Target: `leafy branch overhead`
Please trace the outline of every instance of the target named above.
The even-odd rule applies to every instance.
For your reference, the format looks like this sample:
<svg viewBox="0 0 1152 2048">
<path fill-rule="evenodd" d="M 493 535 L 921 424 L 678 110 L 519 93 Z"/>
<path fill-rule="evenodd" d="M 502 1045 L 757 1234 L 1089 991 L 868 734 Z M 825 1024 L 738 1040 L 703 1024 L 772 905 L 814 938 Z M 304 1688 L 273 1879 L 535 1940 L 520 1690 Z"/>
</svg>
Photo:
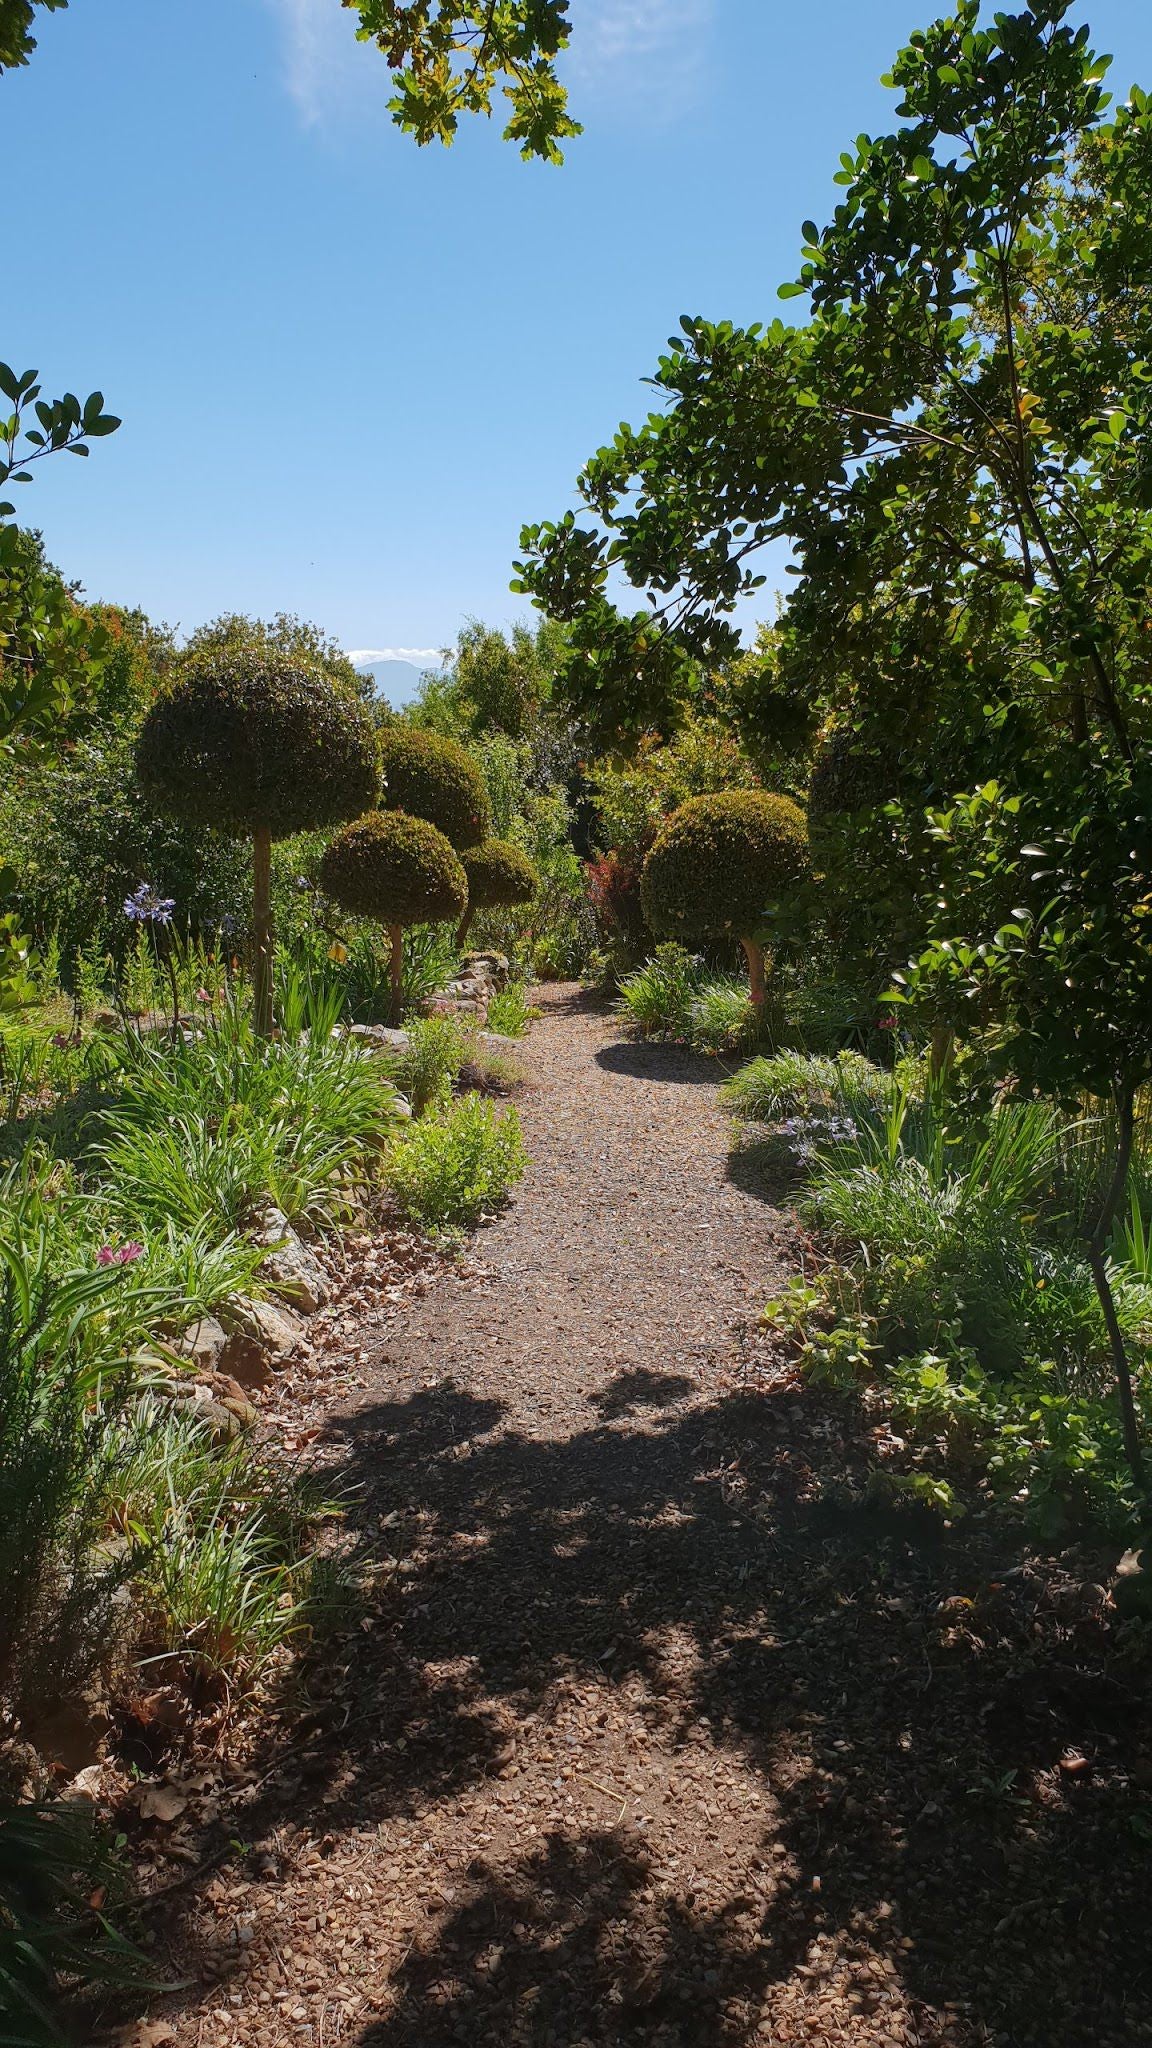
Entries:
<svg viewBox="0 0 1152 2048">
<path fill-rule="evenodd" d="M 464 4 L 446 4 L 446 0 L 416 0 L 409 6 L 394 0 L 341 0 L 360 16 L 359 40 L 376 42 L 397 78 L 397 93 L 388 105 L 398 125 L 421 145 L 434 141 L 450 144 L 463 114 L 491 114 L 494 93 L 501 92 L 511 108 L 504 136 L 520 145 L 522 157 L 561 162 L 561 143 L 582 132 L 567 110 L 567 93 L 557 74 L 556 61 L 570 40 L 569 0 L 464 0 Z"/>
</svg>

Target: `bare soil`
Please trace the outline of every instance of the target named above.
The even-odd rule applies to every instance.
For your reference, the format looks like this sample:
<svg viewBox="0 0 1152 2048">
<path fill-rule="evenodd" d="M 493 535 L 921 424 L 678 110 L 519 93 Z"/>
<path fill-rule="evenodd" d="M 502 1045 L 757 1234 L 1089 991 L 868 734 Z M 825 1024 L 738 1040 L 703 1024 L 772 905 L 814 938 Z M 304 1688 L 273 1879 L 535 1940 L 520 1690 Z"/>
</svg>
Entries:
<svg viewBox="0 0 1152 2048">
<path fill-rule="evenodd" d="M 197 1851 L 217 1860 L 185 1876 L 160 1942 L 189 1963 L 194 1986 L 128 2036 L 141 2043 L 358 2044 L 358 2048 L 741 2048 L 750 2043 L 857 2044 L 857 2048 L 1129 2048 L 1152 2037 L 1147 1911 L 1152 1891 L 1152 1740 L 1139 1665 L 1082 1558 L 1028 1559 L 1017 1530 L 878 1504 L 868 1487 L 869 1419 L 801 1384 L 760 1333 L 759 1310 L 797 1256 L 798 1230 L 730 1149 L 714 1066 L 670 1047 L 629 1045 L 602 1010 L 560 987 L 525 1046 L 528 1177 L 509 1210 L 480 1234 L 467 1258 L 383 1295 L 345 1344 L 344 1396 L 323 1420 L 323 1456 L 359 1493 L 356 1515 L 383 1555 L 374 1610 L 287 1698 L 263 1731 L 264 1755 L 238 1761 Z"/>
</svg>

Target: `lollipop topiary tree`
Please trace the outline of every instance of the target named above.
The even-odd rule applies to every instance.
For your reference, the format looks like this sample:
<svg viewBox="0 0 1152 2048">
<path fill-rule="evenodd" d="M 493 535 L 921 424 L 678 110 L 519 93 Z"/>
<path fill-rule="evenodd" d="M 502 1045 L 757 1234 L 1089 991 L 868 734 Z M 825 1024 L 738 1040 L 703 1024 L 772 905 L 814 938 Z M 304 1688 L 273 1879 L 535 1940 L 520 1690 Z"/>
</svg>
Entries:
<svg viewBox="0 0 1152 2048">
<path fill-rule="evenodd" d="M 516 845 L 499 839 L 488 839 L 481 844 L 464 850 L 460 856 L 467 880 L 468 901 L 457 935 L 457 947 L 463 949 L 473 916 L 479 908 L 509 908 L 531 901 L 540 886 L 539 873 L 527 855 Z"/>
<path fill-rule="evenodd" d="M 272 840 L 353 818 L 372 803 L 378 786 L 375 734 L 355 701 L 337 691 L 316 665 L 274 647 L 239 645 L 211 650 L 187 663 L 174 688 L 156 701 L 145 720 L 137 745 L 137 775 L 145 794 L 176 816 L 252 839 L 253 856 L 254 1022 L 262 1036 L 271 1031 L 273 938 L 270 893 Z"/>
<path fill-rule="evenodd" d="M 398 724 L 386 730 L 380 742 L 380 762 L 383 785 L 381 800 L 383 807 L 432 822 L 456 850 L 475 847 L 487 839 L 491 826 L 491 807 L 481 766 L 456 742 L 444 736 Z"/>
<path fill-rule="evenodd" d="M 427 820 L 405 813 L 376 811 L 353 822 L 336 835 L 324 854 L 320 872 L 321 887 L 349 914 L 375 920 L 388 928 L 391 944 L 392 1021 L 399 1024 L 403 1003 L 403 933 L 405 926 L 459 919 L 467 903 L 467 879 L 459 858 L 444 834 Z"/>
<path fill-rule="evenodd" d="M 759 1007 L 765 999 L 765 968 L 762 935 L 776 908 L 807 876 L 809 869 L 807 829 L 803 812 L 789 799 L 760 791 L 736 790 L 692 799 L 675 812 L 656 838 L 644 864 L 641 887 L 644 914 L 654 930 L 682 940 L 705 940 L 733 936 L 739 939 L 748 963 L 751 1001 Z"/>
</svg>

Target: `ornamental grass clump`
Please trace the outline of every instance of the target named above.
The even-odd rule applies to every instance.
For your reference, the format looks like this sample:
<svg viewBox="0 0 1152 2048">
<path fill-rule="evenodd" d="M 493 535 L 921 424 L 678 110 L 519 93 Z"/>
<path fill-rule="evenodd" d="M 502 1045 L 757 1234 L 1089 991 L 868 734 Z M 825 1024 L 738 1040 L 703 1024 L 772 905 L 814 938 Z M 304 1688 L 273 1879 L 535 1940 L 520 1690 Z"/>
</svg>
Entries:
<svg viewBox="0 0 1152 2048">
<path fill-rule="evenodd" d="M 689 800 L 664 825 L 645 861 L 641 885 L 644 913 L 651 927 L 681 941 L 712 941 L 734 936 L 741 944 L 748 964 L 752 1004 L 762 1008 L 765 998 L 764 934 L 780 910 L 810 874 L 805 814 L 790 799 L 753 790 L 735 790 Z"/>
<path fill-rule="evenodd" d="M 491 831 L 491 806 L 481 766 L 458 743 L 444 736 L 397 724 L 385 732 L 379 746 L 383 809 L 426 820 L 437 828 L 457 851 L 481 845 Z"/>
<path fill-rule="evenodd" d="M 460 861 L 447 837 L 426 819 L 398 811 L 378 811 L 361 818 L 338 834 L 324 853 L 320 873 L 323 889 L 349 914 L 374 920 L 388 928 L 391 944 L 392 1021 L 399 1023 L 403 1005 L 403 936 L 405 927 L 459 919 L 467 902 L 467 879 Z"/>
<path fill-rule="evenodd" d="M 144 722 L 137 745 L 136 766 L 141 786 L 152 799 L 178 817 L 251 838 L 253 851 L 254 1016 L 258 1033 L 266 1036 L 271 1029 L 273 940 L 270 889 L 272 840 L 339 823 L 368 809 L 379 785 L 375 740 L 365 712 L 333 686 L 317 666 L 272 646 L 239 645 L 213 649 L 189 660 L 173 689 L 157 699 Z"/>
<path fill-rule="evenodd" d="M 464 850 L 460 855 L 468 886 L 468 903 L 457 934 L 457 944 L 462 950 L 475 912 L 480 909 L 511 908 L 530 902 L 540 887 L 541 878 L 537 869 L 524 851 L 511 842 L 493 838 Z"/>
</svg>

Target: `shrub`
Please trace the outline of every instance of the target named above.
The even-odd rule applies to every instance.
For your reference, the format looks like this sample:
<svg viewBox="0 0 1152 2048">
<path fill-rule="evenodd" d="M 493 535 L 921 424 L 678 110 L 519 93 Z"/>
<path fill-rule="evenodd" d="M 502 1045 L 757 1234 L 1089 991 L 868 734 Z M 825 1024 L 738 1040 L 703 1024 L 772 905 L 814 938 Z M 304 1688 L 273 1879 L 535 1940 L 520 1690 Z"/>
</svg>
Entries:
<svg viewBox="0 0 1152 2048">
<path fill-rule="evenodd" d="M 477 847 L 487 838 L 491 827 L 491 809 L 482 768 L 455 740 L 398 723 L 385 731 L 380 743 L 380 764 L 383 780 L 382 802 L 388 811 L 400 811 L 431 822 L 456 850 Z"/>
<path fill-rule="evenodd" d="M 659 946 L 651 960 L 621 981 L 617 1012 L 643 1036 L 687 1039 L 692 1005 L 700 985 L 700 964 L 680 946 L 670 942 Z"/>
<path fill-rule="evenodd" d="M 489 1002 L 487 1022 L 490 1031 L 510 1037 L 523 1037 L 532 1019 L 541 1013 L 530 1005 L 524 983 L 511 981 L 508 986 L 493 995 Z"/>
<path fill-rule="evenodd" d="M 698 989 L 691 1002 L 688 1015 L 688 1039 L 696 1050 L 717 1055 L 738 1053 L 750 1049 L 761 1036 L 764 1022 L 762 1010 L 752 1003 L 744 984 L 723 980 L 707 981 Z"/>
<path fill-rule="evenodd" d="M 321 884 L 345 911 L 377 921 L 389 929 L 391 940 L 392 1021 L 399 1022 L 403 999 L 403 927 L 459 919 L 467 902 L 467 884 L 463 866 L 448 839 L 430 822 L 414 815 L 383 811 L 372 813 L 344 829 L 331 843 L 321 863 Z"/>
<path fill-rule="evenodd" d="M 92 1161 L 105 1183 L 107 1201 L 131 1228 L 163 1229 L 169 1219 L 187 1233 L 209 1218 L 219 1234 L 234 1229 L 257 1198 L 267 1192 L 292 1220 L 329 1221 L 345 1201 L 350 1183 L 365 1178 L 365 1154 L 377 1150 L 393 1124 L 393 1090 L 381 1066 L 354 1041 L 325 1038 L 261 1041 L 238 1007 L 230 1004 L 203 1036 L 184 1044 L 131 1039 L 116 1105 L 101 1113 Z"/>
<path fill-rule="evenodd" d="M 896 1099 L 900 1084 L 890 1071 L 874 1065 L 859 1053 L 844 1052 L 835 1057 L 789 1051 L 754 1058 L 724 1083 L 721 1093 L 724 1104 L 743 1120 L 767 1123 L 817 1112 L 838 1111 L 848 1115 L 868 1109 L 882 1110 Z"/>
<path fill-rule="evenodd" d="M 714 939 L 729 935 L 739 938 L 748 959 L 753 1002 L 764 1001 L 764 962 L 761 938 L 776 908 L 808 875 L 807 830 L 803 813 L 790 799 L 748 789 L 690 799 L 663 827 L 645 861 L 642 880 L 642 904 L 651 927 L 680 939 Z"/>
<path fill-rule="evenodd" d="M 525 1163 L 519 1120 L 513 1108 L 498 1112 L 493 1103 L 472 1095 L 438 1107 L 410 1127 L 395 1145 L 387 1165 L 387 1179 L 402 1208 L 424 1226 L 434 1229 L 475 1224 L 482 1214 L 499 1206 L 522 1176 Z"/>
<path fill-rule="evenodd" d="M 122 1891 L 124 1874 L 110 1843 L 88 1816 L 62 1804 L 0 1805 L 0 2013 L 8 2048 L 61 2048 L 72 2037 L 55 2018 L 65 1985 L 136 1991 L 159 1988 L 141 1952 L 113 1929 L 105 1915 L 91 1903 Z"/>
<path fill-rule="evenodd" d="M 265 1036 L 272 1025 L 270 868 L 272 840 L 353 817 L 371 804 L 378 783 L 374 737 L 366 715 L 315 666 L 271 646 L 224 645 L 187 662 L 176 687 L 158 699 L 145 719 L 137 746 L 137 768 L 143 790 L 177 815 L 251 837 L 253 844 L 254 1011 L 258 1030 Z"/>
<path fill-rule="evenodd" d="M 398 1085 L 409 1100 L 415 1114 L 419 1117 L 435 1101 L 448 1094 L 469 1057 L 468 1041 L 463 1028 L 450 1016 L 435 1016 L 413 1021 L 408 1028 L 408 1045 L 389 1063 Z"/>
<path fill-rule="evenodd" d="M 472 919 L 477 910 L 514 907 L 531 901 L 540 885 L 540 874 L 521 848 L 508 841 L 490 839 L 461 853 L 461 860 L 467 880 L 468 902 L 457 936 L 458 947 L 464 946 Z"/>
</svg>

